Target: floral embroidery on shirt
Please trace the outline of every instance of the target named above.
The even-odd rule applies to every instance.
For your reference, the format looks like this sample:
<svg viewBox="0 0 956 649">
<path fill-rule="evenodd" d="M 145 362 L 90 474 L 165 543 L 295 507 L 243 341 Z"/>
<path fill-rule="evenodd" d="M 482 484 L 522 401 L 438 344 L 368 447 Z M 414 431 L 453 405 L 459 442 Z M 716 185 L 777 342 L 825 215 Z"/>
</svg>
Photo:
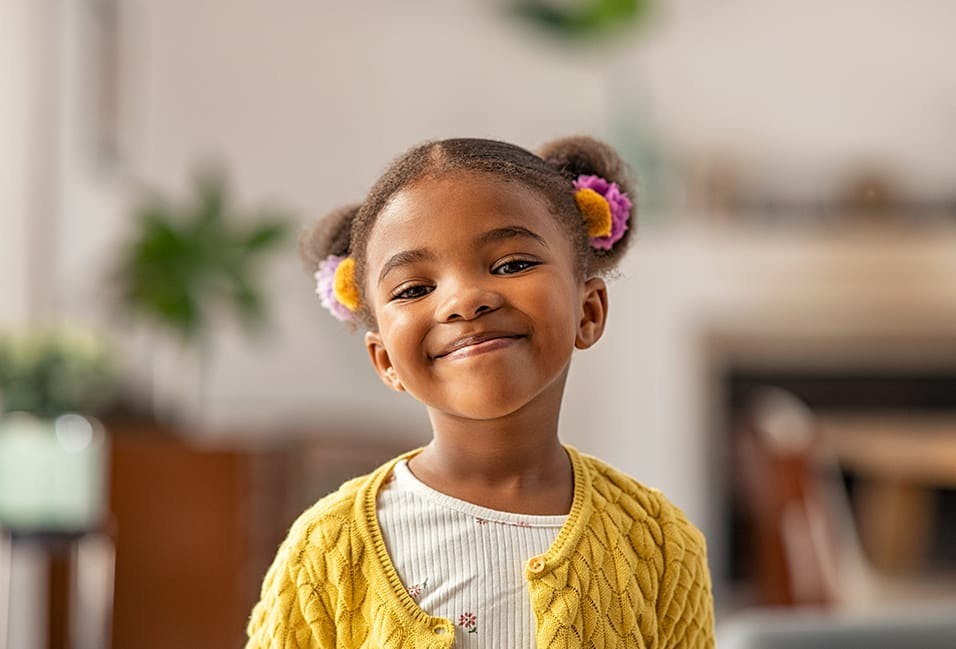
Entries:
<svg viewBox="0 0 956 649">
<path fill-rule="evenodd" d="M 408 593 L 412 598 L 417 600 L 421 595 L 427 586 L 428 580 L 427 578 L 422 582 L 418 583 L 408 587 L 406 589 Z"/>
<path fill-rule="evenodd" d="M 458 625 L 468 630 L 468 633 L 477 633 L 477 616 L 471 612 L 467 612 L 459 615 Z"/>
<path fill-rule="evenodd" d="M 476 524 L 483 526 L 487 525 L 491 522 L 493 522 L 498 525 L 530 528 L 532 525 L 528 521 L 520 520 L 514 522 L 502 521 L 491 521 L 488 519 L 479 517 L 475 517 L 474 520 Z"/>
</svg>

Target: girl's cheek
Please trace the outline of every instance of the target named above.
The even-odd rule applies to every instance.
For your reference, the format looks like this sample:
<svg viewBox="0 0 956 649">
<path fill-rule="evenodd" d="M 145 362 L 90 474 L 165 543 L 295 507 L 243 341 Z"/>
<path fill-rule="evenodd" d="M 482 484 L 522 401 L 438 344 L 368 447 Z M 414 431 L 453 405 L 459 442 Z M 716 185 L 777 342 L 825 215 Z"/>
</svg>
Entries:
<svg viewBox="0 0 956 649">
<path fill-rule="evenodd" d="M 409 311 L 404 305 L 388 303 L 380 307 L 378 320 L 380 327 L 387 327 L 391 332 L 400 331 L 410 326 L 413 320 Z"/>
</svg>

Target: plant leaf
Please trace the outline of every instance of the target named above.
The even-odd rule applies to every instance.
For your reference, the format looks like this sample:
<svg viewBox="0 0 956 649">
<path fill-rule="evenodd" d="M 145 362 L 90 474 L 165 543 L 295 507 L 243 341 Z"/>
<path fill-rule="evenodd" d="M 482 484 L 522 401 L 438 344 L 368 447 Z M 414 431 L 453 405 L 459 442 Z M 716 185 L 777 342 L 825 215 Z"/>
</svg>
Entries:
<svg viewBox="0 0 956 649">
<path fill-rule="evenodd" d="M 229 208 L 228 187 L 223 174 L 207 170 L 196 177 L 194 200 L 187 208 L 178 208 L 168 201 L 153 196 L 135 211 L 138 229 L 122 254 L 113 276 L 119 287 L 119 303 L 129 313 L 157 323 L 174 332 L 186 342 L 199 343 L 209 335 L 206 330 L 226 305 L 248 327 L 260 327 L 266 320 L 265 301 L 260 287 L 250 279 L 261 276 L 260 260 L 283 241 L 290 229 L 287 218 L 272 214 L 246 222 Z"/>
</svg>

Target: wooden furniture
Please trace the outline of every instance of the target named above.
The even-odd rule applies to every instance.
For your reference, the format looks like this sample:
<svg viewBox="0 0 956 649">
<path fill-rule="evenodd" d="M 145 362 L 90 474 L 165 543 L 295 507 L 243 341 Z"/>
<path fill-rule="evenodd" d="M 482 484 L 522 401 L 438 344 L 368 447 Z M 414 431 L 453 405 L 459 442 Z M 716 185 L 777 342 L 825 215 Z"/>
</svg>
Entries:
<svg viewBox="0 0 956 649">
<path fill-rule="evenodd" d="M 189 442 L 166 431 L 137 424 L 112 423 L 108 426 L 113 438 L 110 505 L 116 521 L 116 568 L 113 649 L 232 649 L 243 645 L 248 615 L 257 599 L 262 578 L 291 522 L 307 506 L 348 478 L 364 473 L 403 449 L 394 443 L 374 442 L 361 435 L 331 439 L 276 434 L 287 441 L 279 445 L 241 445 L 234 440 L 212 446 Z"/>
<path fill-rule="evenodd" d="M 811 412 L 798 398 L 776 387 L 759 392 L 738 423 L 736 434 L 739 465 L 738 485 L 747 504 L 753 547 L 753 569 L 759 603 L 778 605 L 820 605 L 861 610 L 938 599 L 956 603 L 956 575 L 929 568 L 927 552 L 933 524 L 932 489 L 956 484 L 956 430 L 951 416 Z M 857 475 L 852 506 L 844 485 L 843 469 Z"/>
<path fill-rule="evenodd" d="M 737 424 L 735 438 L 738 465 L 737 486 L 749 511 L 752 542 L 752 562 L 758 604 L 774 606 L 832 606 L 839 596 L 834 569 L 836 555 L 833 545 L 833 531 L 824 496 L 819 489 L 814 462 L 814 450 L 817 445 L 814 420 L 808 409 L 790 394 L 776 389 L 765 389 L 755 397 Z"/>
<path fill-rule="evenodd" d="M 934 529 L 934 490 L 956 488 L 956 417 L 951 414 L 830 413 L 819 416 L 820 424 L 838 462 L 858 478 L 855 500 L 860 537 L 869 558 L 877 568 L 890 573 L 917 573 L 928 569 L 926 562 Z"/>
<path fill-rule="evenodd" d="M 244 607 L 249 606 L 249 595 L 243 584 L 243 571 L 239 569 L 250 552 L 247 512 L 240 503 L 250 487 L 247 479 L 249 458 L 231 451 L 199 451 L 169 437 L 118 434 L 114 435 L 111 488 L 111 508 L 117 520 L 117 549 L 116 594 L 113 629 L 114 647 L 231 647 L 240 646 Z"/>
</svg>

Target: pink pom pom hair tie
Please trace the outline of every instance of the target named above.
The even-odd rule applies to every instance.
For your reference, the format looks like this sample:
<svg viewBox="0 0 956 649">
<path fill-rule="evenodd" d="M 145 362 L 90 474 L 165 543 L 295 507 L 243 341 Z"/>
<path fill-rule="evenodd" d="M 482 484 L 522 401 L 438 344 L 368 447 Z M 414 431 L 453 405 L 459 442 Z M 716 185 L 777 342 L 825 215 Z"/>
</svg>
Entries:
<svg viewBox="0 0 956 649">
<path fill-rule="evenodd" d="M 587 224 L 591 247 L 598 249 L 609 250 L 622 238 L 628 227 L 632 203 L 627 194 L 621 190 L 618 184 L 595 175 L 582 175 L 572 182 L 575 189 L 575 200 Z"/>
</svg>

